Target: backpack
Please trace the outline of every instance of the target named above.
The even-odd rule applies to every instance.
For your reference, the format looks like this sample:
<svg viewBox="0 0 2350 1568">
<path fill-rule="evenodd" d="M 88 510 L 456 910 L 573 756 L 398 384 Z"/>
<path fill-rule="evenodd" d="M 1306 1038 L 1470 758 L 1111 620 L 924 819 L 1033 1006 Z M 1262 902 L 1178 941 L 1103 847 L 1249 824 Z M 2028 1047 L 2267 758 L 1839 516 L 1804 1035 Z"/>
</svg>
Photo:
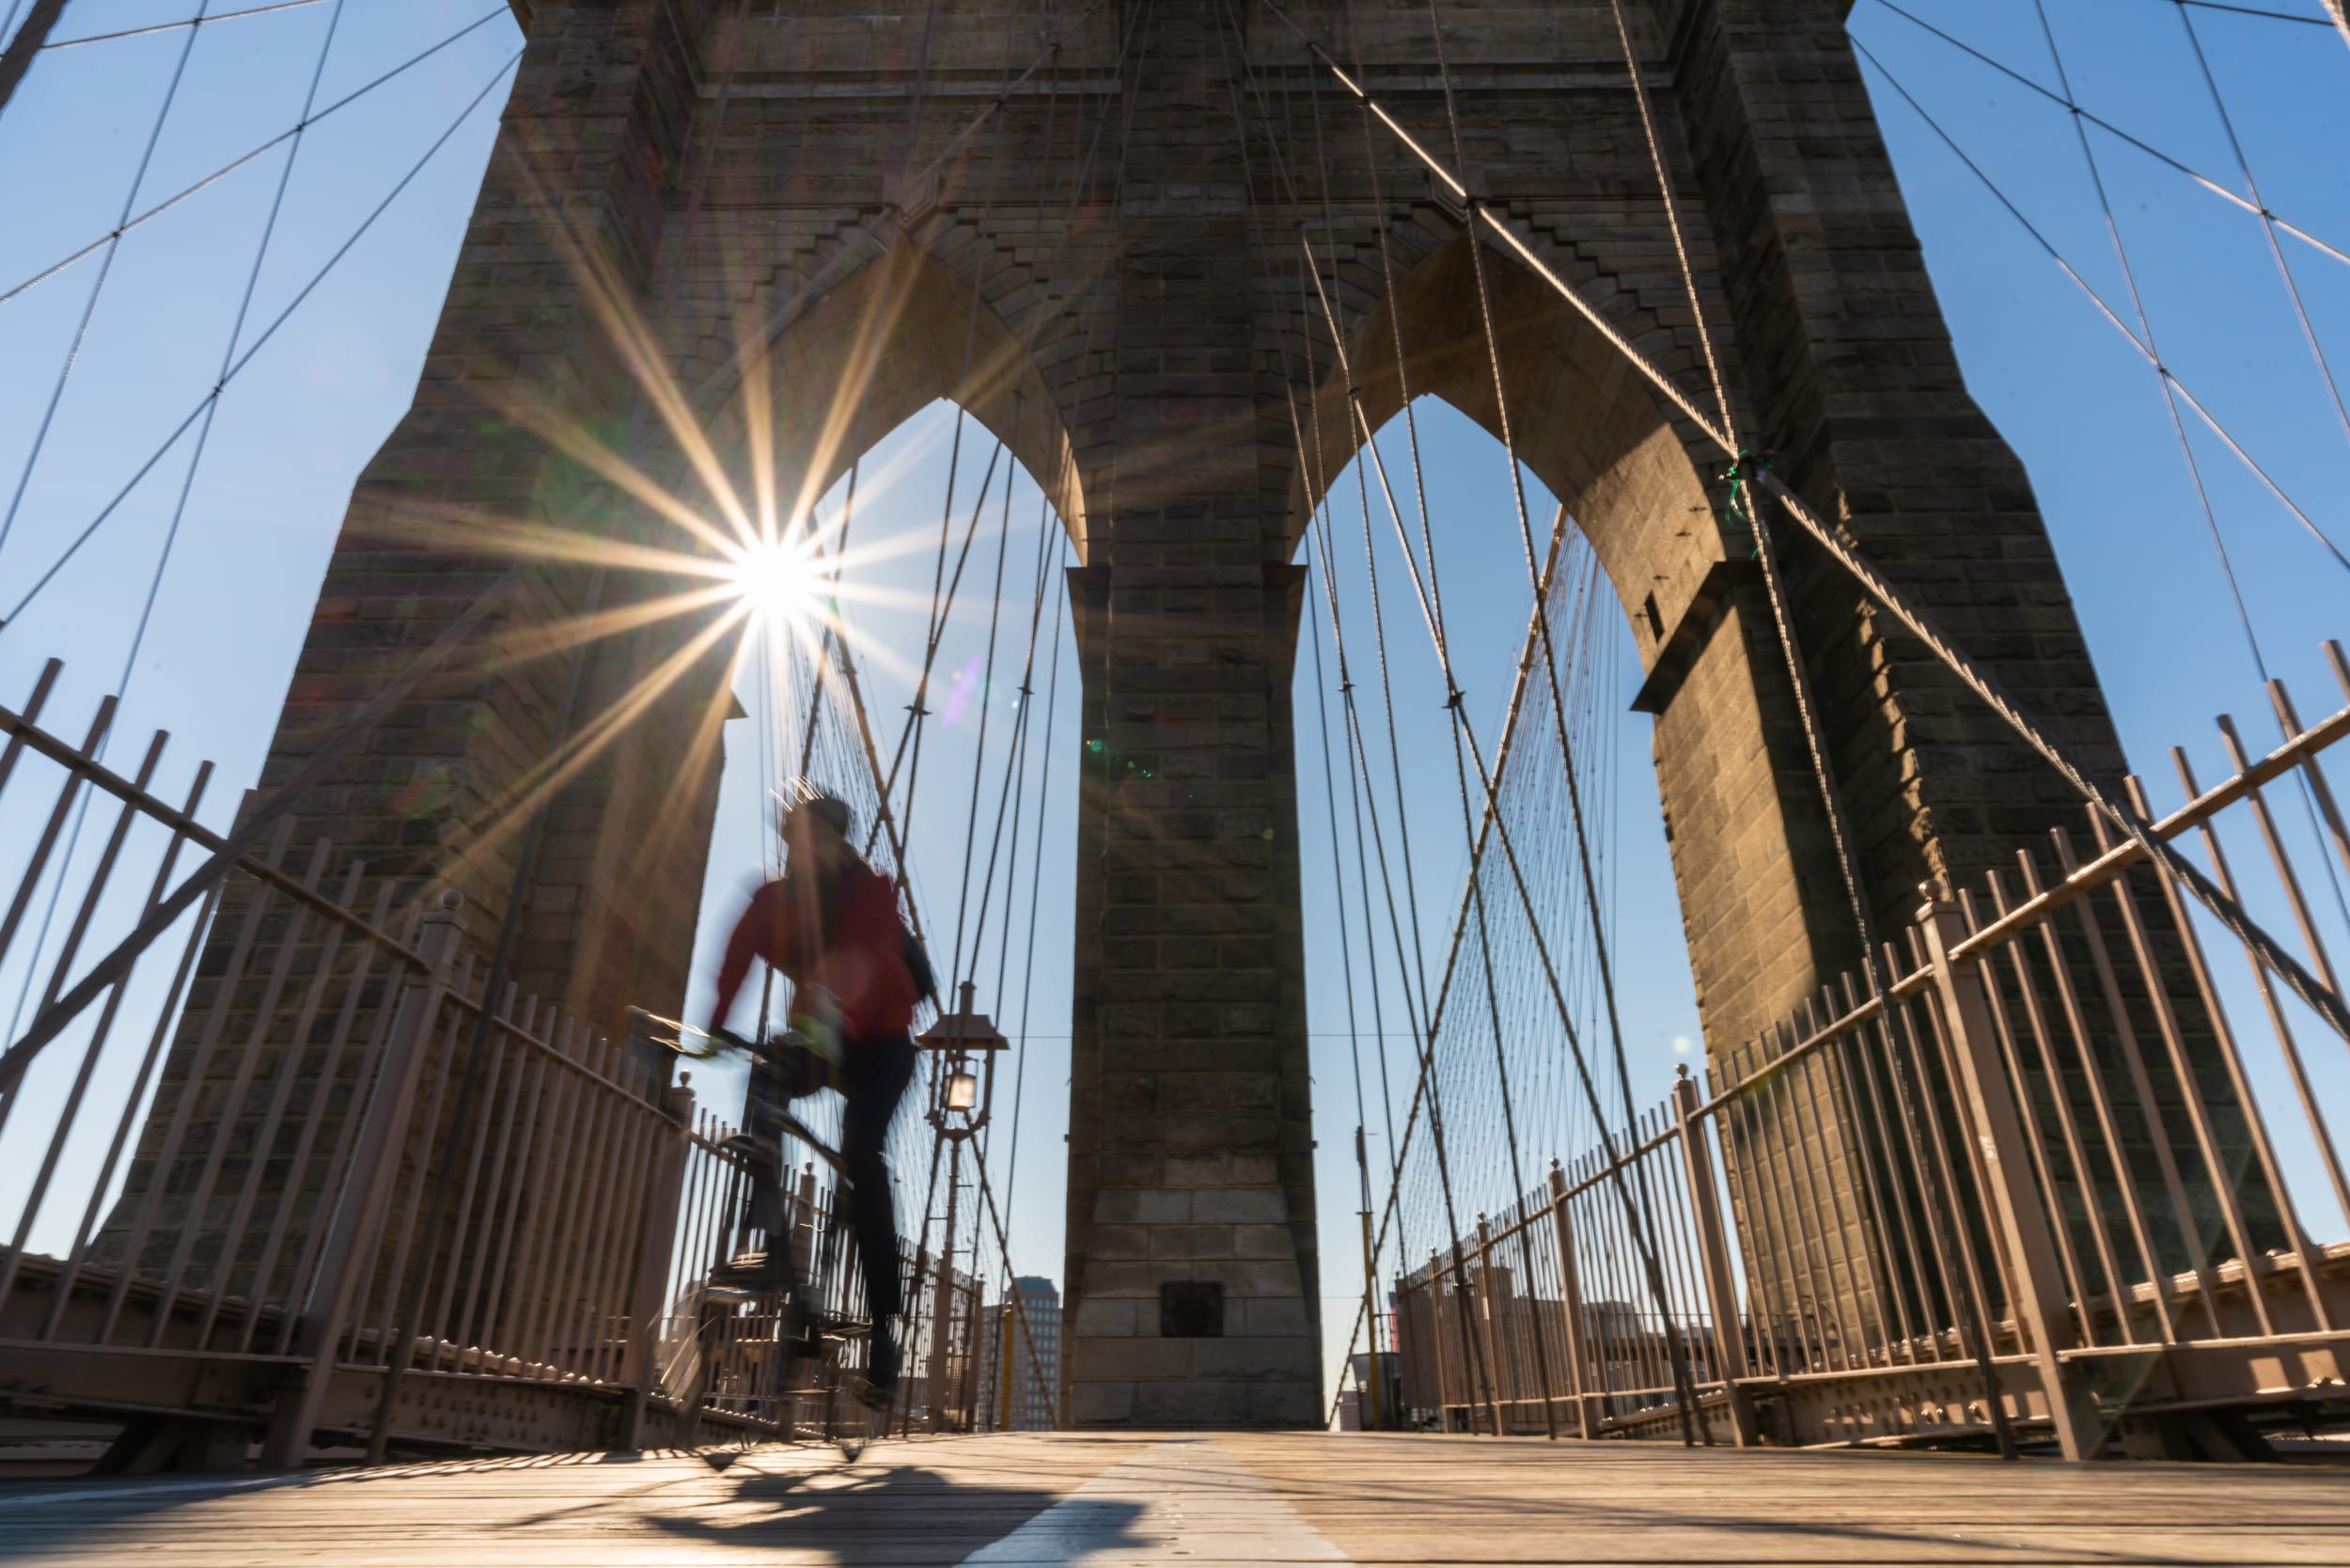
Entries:
<svg viewBox="0 0 2350 1568">
<path fill-rule="evenodd" d="M 916 998 L 928 997 L 935 1004 L 940 1003 L 935 974 L 924 943 L 901 922 L 901 956 Z"/>
</svg>

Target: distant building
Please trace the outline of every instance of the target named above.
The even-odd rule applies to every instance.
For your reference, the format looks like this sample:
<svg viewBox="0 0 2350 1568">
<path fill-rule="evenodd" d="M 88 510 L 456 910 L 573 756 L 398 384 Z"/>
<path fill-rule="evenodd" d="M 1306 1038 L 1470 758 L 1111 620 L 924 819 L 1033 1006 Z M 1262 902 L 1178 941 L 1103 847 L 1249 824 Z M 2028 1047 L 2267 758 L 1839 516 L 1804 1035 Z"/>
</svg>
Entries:
<svg viewBox="0 0 2350 1568">
<path fill-rule="evenodd" d="M 980 1326 L 978 1426 L 983 1430 L 1049 1430 L 1053 1427 L 1060 1368 L 1061 1306 L 1058 1288 L 1050 1278 L 1020 1276 L 1012 1281 L 1022 1311 L 1008 1313 L 1007 1304 L 999 1303 L 982 1309 Z M 1008 1329 L 1011 1352 L 1009 1424 L 1005 1424 L 1005 1388 L 1001 1377 Z M 1034 1362 L 1030 1357 L 1030 1338 L 1034 1343 Z"/>
<path fill-rule="evenodd" d="M 1367 1352 L 1355 1352 L 1348 1358 L 1338 1403 L 1340 1431 L 1368 1430 L 1374 1424 L 1370 1419 L 1375 1404 L 1378 1428 L 1392 1429 L 1406 1425 L 1402 1404 L 1402 1381 L 1401 1360 L 1391 1347 L 1383 1347 L 1377 1359 L 1379 1396 L 1375 1403 L 1366 1398 L 1371 1387 L 1371 1357 Z"/>
</svg>

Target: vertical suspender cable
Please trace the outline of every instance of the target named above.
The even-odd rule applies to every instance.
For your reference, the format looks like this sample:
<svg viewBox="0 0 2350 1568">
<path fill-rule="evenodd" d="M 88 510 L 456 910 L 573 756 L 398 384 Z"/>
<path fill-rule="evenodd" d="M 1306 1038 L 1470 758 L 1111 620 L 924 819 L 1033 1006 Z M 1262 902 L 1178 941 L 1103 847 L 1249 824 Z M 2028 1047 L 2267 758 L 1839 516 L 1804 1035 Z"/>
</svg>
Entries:
<svg viewBox="0 0 2350 1568">
<path fill-rule="evenodd" d="M 454 1162 L 446 1157 L 469 1135 L 473 1107 L 524 908 L 535 890 L 538 856 L 559 786 L 553 780 L 533 805 L 526 818 L 489 965 L 486 970 L 441 1161 L 437 1163 L 418 1266 L 408 1283 L 385 1364 L 368 1445 L 368 1463 L 384 1464 L 390 1436 L 390 1422 L 415 1341 L 446 1209 Z M 730 102 L 743 31 L 751 0 L 738 0 L 728 20 L 718 96 L 713 109 L 713 127 L 691 182 L 682 217 L 679 258 L 665 289 L 664 306 L 674 305 L 687 273 L 697 224 L 714 161 L 717 133 Z M 570 652 L 550 732 L 559 751 L 571 737 L 586 682 L 589 650 L 583 644 Z M 607 580 L 606 569 L 600 564 L 592 571 L 584 594 L 583 614 L 591 617 L 601 605 Z M 647 417 L 647 402 L 641 397 L 633 403 L 625 429 L 625 450 L 634 448 Z"/>
<path fill-rule="evenodd" d="M 184 518 L 195 481 L 200 472 L 220 401 L 218 394 L 234 362 L 260 274 L 270 252 L 292 172 L 303 145 L 303 134 L 316 103 L 321 80 L 338 30 L 343 0 L 337 1 L 320 47 L 306 90 L 299 126 L 290 142 L 224 350 L 212 397 L 206 401 L 197 433 L 117 681 L 112 694 L 118 702 L 128 692 Z M 36 956 L 44 945 L 65 884 L 65 870 L 78 846 L 90 798 L 86 793 L 82 799 L 58 866 L 59 874 L 33 943 Z M 39 966 L 37 959 L 29 967 L 9 1022 L 8 1038 L 13 1039 Z M 6 521 L 0 521 L 0 541 L 4 541 L 32 471 L 33 458 L 29 458 Z M 81 331 L 85 333 L 104 280 L 102 274 L 84 314 Z M 198 28 L 192 24 L 179 61 L 182 72 Z M 63 393 L 66 379 L 60 376 L 55 394 Z M 54 416 L 57 398 L 54 394 L 48 413 Z M 136 201 L 136 181 L 127 201 Z M 100 745 L 102 758 L 110 735 Z M 204 6 L 199 4 L 198 22 L 203 18 Z M 38 15 L 28 19 L 28 25 L 40 20 Z M 45 416 L 41 432 L 45 436 L 48 422 Z M 156 129 L 160 131 L 164 116 L 159 116 Z M 114 254 L 110 246 L 107 260 L 110 265 Z M 81 337 L 78 332 L 75 349 L 77 354 Z M 174 91 L 180 77 L 175 73 Z"/>
<path fill-rule="evenodd" d="M 1330 755 L 1327 705 L 1318 617 L 1308 611 L 1325 787 L 1325 808 L 1329 824 L 1333 857 L 1332 864 L 1351 1064 L 1356 1110 L 1355 1151 L 1364 1234 L 1364 1311 L 1369 1329 L 1370 1403 L 1365 1425 L 1377 1425 L 1378 1325 L 1375 1262 L 1370 1247 L 1371 1187 L 1365 1138 L 1366 1107 L 1360 1041 L 1353 977 L 1351 943 L 1335 797 L 1335 773 Z M 1350 1356 L 1353 1343 L 1351 1332 L 1346 1344 Z"/>
<path fill-rule="evenodd" d="M 1417 890 L 1411 868 L 1411 849 L 1391 688 L 1388 682 L 1383 609 L 1380 604 L 1367 489 L 1362 495 L 1368 590 L 1379 663 L 1382 696 L 1387 716 L 1390 760 L 1399 814 L 1398 832 L 1403 855 L 1406 902 L 1412 913 L 1413 960 L 1418 970 L 1423 999 L 1426 995 L 1425 957 L 1417 907 Z M 1430 1128 L 1443 1184 L 1447 1214 L 1452 1227 L 1456 1278 L 1465 1282 L 1466 1275 L 1453 1200 L 1449 1153 L 1443 1129 L 1441 1099 L 1431 1077 Z M 1474 1330 L 1466 1312 L 1460 1317 L 1468 1358 L 1482 1372 L 1485 1363 L 1477 1351 Z M 1229 60 L 1234 59 L 1234 38 L 1239 32 L 1238 21 L 1226 6 L 1221 10 L 1228 28 L 1225 38 Z M 1242 124 L 1242 150 L 1246 160 L 1247 149 L 1245 111 L 1236 103 L 1235 112 Z M 1487 1379 L 1487 1403 L 1497 1425 L 1499 1419 L 1498 1403 Z M 1327 212 L 1328 196 L 1326 179 L 1322 196 Z M 1250 182 L 1252 220 L 1255 216 L 1252 179 Z M 1343 355 L 1343 344 L 1333 342 L 1338 353 Z M 1433 1053 L 1434 1037 L 1428 1043 Z"/>
<path fill-rule="evenodd" d="M 1610 0 L 1628 72 L 1671 235 L 1676 258 L 1723 429 L 1736 452 L 1730 502 L 1731 516 L 1747 524 L 1752 539 L 1837 859 L 1861 949 L 1864 977 L 1872 996 L 1885 1000 L 1879 942 L 1870 899 L 1860 876 L 1851 819 L 1817 717 L 1817 708 L 1772 540 L 1753 498 L 1741 498 L 1752 476 L 1768 468 L 1747 450 L 1738 433 L 1735 414 L 1708 325 L 1702 295 L 1689 257 L 1679 200 L 1649 97 L 1642 65 L 1633 39 L 1623 0 Z M 1982 1325 L 1974 1319 L 1971 1293 L 1961 1291 L 1961 1308 L 1988 1412 L 2003 1460 L 2016 1460 L 2019 1451 L 1998 1389 Z M 1891 1072 L 1906 1104 L 1907 1089 L 1903 1065 L 1893 1052 Z M 1938 1190 L 1924 1195 L 1924 1201 L 1946 1210 L 1945 1195 Z"/>
<path fill-rule="evenodd" d="M 2157 834 L 2130 803 L 2106 788 L 2069 745 L 2042 730 L 1990 673 L 1962 649 L 1903 591 L 1778 478 L 1763 469 L 1752 482 L 1770 493 L 1814 541 L 1964 684 L 2099 813 L 2125 834 L 2138 850 L 2186 888 L 2338 1034 L 2350 1040 L 2350 1006 L 2248 914 L 2234 899 Z M 1497 239 L 1590 324 L 1644 380 L 1722 450 L 1737 455 L 1732 439 L 1691 401 L 1684 390 L 1632 345 L 1606 316 L 1564 281 L 1517 232 L 1480 202 L 1475 211 Z M 2350 556 L 2345 556 L 2190 396 L 2189 403 L 2343 567 L 2350 570 Z M 1465 202 L 1472 193 L 1374 101 L 1371 110 L 1429 171 Z M 1260 0 L 1349 91 L 1368 101 L 1363 89 L 1273 0 Z M 1883 66 L 1855 39 L 1855 50 L 1883 71 Z M 2061 263 L 2061 259 L 2034 229 L 2034 237 Z M 1923 118 L 1947 142 L 1950 138 L 1929 116 Z"/>
</svg>

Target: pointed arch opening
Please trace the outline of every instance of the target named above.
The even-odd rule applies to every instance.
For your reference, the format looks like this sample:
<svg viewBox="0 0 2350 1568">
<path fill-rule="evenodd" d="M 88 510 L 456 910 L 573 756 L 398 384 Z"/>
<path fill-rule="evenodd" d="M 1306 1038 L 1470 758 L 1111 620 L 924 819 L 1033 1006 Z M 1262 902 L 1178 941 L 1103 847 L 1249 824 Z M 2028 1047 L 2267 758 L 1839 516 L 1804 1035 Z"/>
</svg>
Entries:
<svg viewBox="0 0 2350 1568">
<path fill-rule="evenodd" d="M 1655 716 L 1651 747 L 1706 1041 L 1718 1050 L 1738 1044 L 1794 1007 L 1857 950 L 1833 889 L 1834 866 L 1766 608 L 1751 591 L 1750 547 L 1727 532 L 1709 475 L 1710 446 L 1654 396 L 1612 345 L 1537 276 L 1488 244 L 1483 259 L 1512 445 L 1522 467 L 1566 512 L 1594 556 L 1638 657 L 1639 677 L 1626 702 Z M 1403 273 L 1349 333 L 1346 371 L 1334 370 L 1313 396 L 1305 475 L 1292 498 L 1298 531 L 1325 483 L 1334 490 L 1363 447 L 1362 424 L 1392 429 L 1408 390 L 1417 412 L 1442 404 L 1496 441 L 1503 429 L 1469 237 L 1457 234 Z M 1622 290 L 1624 329 L 1640 351 L 1668 369 L 1696 371 L 1693 352 L 1622 280 L 1587 280 L 1587 299 Z M 1435 528 L 1491 527 L 1511 537 L 1518 618 L 1531 602 L 1518 525 L 1504 492 L 1498 515 L 1471 522 L 1434 508 Z M 1529 518 L 1538 552 L 1551 514 L 1543 509 Z"/>
<path fill-rule="evenodd" d="M 1030 345 L 966 277 L 921 243 L 904 238 L 822 294 L 764 342 L 741 356 L 741 379 L 728 397 L 737 412 L 720 424 L 734 431 L 754 425 L 769 432 L 784 506 L 810 505 L 842 480 L 853 463 L 935 402 L 950 400 L 1004 445 L 1048 497 L 1080 552 L 1087 540 L 1087 502 L 1070 431 Z"/>
</svg>

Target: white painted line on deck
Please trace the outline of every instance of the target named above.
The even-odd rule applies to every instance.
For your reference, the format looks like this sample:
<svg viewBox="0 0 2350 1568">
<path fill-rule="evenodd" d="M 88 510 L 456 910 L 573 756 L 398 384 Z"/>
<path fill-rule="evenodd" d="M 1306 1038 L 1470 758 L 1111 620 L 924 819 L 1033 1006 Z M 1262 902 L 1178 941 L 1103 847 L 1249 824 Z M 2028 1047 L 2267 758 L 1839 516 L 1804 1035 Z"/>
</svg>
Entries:
<svg viewBox="0 0 2350 1568">
<path fill-rule="evenodd" d="M 83 1502 L 196 1493 L 225 1494 L 228 1492 L 313 1483 L 324 1478 L 295 1474 L 238 1479 L 218 1477 L 198 1480 L 112 1482 L 97 1478 L 70 1488 L 43 1491 L 0 1490 L 0 1509 L 14 1509 L 63 1501 Z"/>
<path fill-rule="evenodd" d="M 964 1564 L 995 1568 L 1214 1568 L 1237 1564 L 1345 1563 L 1352 1560 L 1312 1528 L 1255 1472 L 1212 1437 L 1165 1441 L 1099 1474 L 1011 1532 L 965 1558 Z"/>
</svg>

